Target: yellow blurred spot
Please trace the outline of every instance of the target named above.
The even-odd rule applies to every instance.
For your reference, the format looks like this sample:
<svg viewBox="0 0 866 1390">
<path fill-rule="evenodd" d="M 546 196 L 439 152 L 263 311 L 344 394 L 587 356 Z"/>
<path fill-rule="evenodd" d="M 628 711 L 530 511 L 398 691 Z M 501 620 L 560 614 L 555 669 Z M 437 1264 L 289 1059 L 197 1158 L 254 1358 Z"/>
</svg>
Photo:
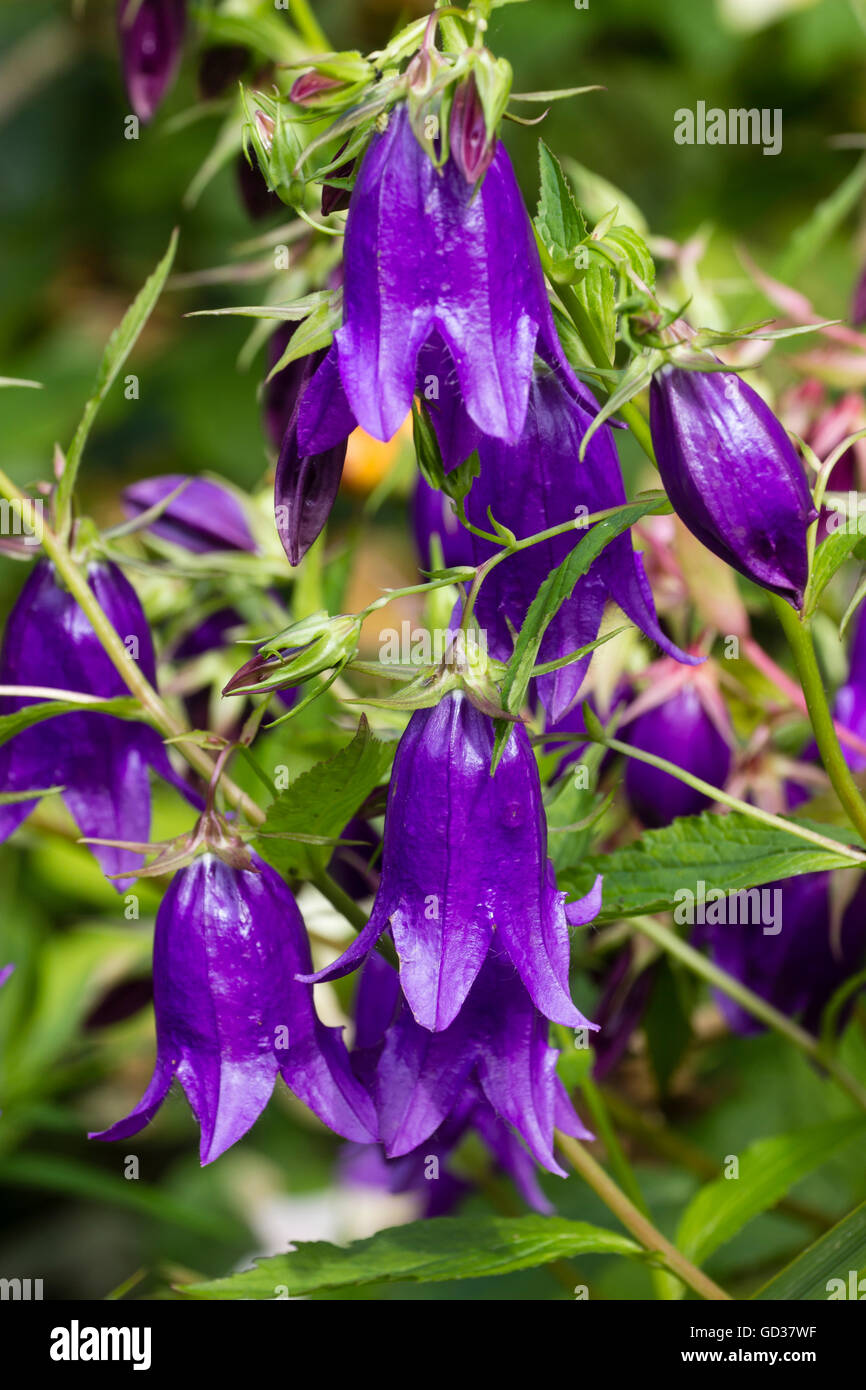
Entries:
<svg viewBox="0 0 866 1390">
<path fill-rule="evenodd" d="M 367 495 L 375 488 L 395 465 L 402 449 L 406 443 L 411 441 L 412 429 L 411 414 L 387 444 L 377 440 L 358 427 L 349 437 L 341 487 L 354 494 Z"/>
</svg>

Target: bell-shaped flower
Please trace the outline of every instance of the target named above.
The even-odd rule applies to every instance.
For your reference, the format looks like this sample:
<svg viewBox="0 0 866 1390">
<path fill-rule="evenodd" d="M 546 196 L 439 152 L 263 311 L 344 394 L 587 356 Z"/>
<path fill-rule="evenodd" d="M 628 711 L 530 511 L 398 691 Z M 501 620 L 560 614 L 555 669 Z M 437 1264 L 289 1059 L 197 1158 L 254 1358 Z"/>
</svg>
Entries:
<svg viewBox="0 0 866 1390">
<path fill-rule="evenodd" d="M 594 433 L 581 463 L 579 448 L 598 406 L 587 407 L 558 372 L 542 371 L 533 375 L 524 430 L 514 445 L 486 437 L 479 445 L 481 472 L 468 496 L 467 515 L 477 528 L 491 530 L 487 512 L 522 539 L 573 520 L 576 530 L 536 544 L 504 560 L 491 570 L 480 589 L 476 606 L 477 623 L 487 633 L 488 651 L 496 659 L 507 660 L 513 647 L 512 628 L 519 630 L 542 582 L 581 540 L 583 517 L 626 503 L 626 498 L 612 431 L 604 425 Z M 699 660 L 680 651 L 661 630 L 641 558 L 634 552 L 629 534 L 625 532 L 604 549 L 548 626 L 537 659 L 542 662 L 557 660 L 596 640 L 606 600 L 612 598 L 645 635 L 671 655 L 689 663 Z M 552 723 L 557 723 L 576 700 L 590 660 L 589 656 L 538 678 L 538 693 Z M 473 536 L 476 564 L 484 561 L 502 547 Z"/>
<path fill-rule="evenodd" d="M 117 13 L 124 79 L 134 112 L 145 123 L 150 120 L 174 80 L 181 59 L 186 23 L 186 0 L 120 0 Z"/>
<path fill-rule="evenodd" d="M 83 709 L 52 718 L 50 730 L 43 724 L 23 730 L 0 748 L 0 789 L 8 794 L 62 786 L 64 803 L 84 836 L 139 843 L 148 841 L 150 829 L 149 768 L 171 783 L 198 806 L 201 800 L 171 768 L 163 743 L 156 731 L 145 724 Z M 128 690 L 74 596 L 61 586 L 49 561 L 40 559 L 35 566 L 9 616 L 0 653 L 0 683 L 107 697 L 128 696 Z M 116 565 L 91 563 L 87 580 L 112 625 L 151 684 L 157 682 L 152 637 L 136 593 Z M 97 844 L 92 848 L 105 874 L 133 874 L 142 861 L 140 853 L 115 846 Z M 8 838 L 36 805 L 35 799 L 0 806 L 0 841 Z M 0 701 L 0 712 L 8 715 L 36 702 L 31 697 L 5 696 Z M 115 881 L 119 892 L 128 884 Z"/>
<path fill-rule="evenodd" d="M 420 1147 L 397 1157 L 388 1157 L 382 1145 L 348 1145 L 341 1164 L 341 1174 L 348 1183 L 379 1188 L 395 1193 L 413 1193 L 421 1199 L 424 1217 L 448 1214 L 471 1188 L 448 1169 L 447 1164 L 453 1150 L 472 1130 L 478 1134 L 500 1169 L 510 1177 L 528 1205 L 545 1214 L 553 1209 L 539 1186 L 534 1162 L 512 1129 L 495 1112 L 475 1081 L 469 1080 L 446 1117 Z M 361 972 L 355 1002 L 356 1032 L 351 1064 L 364 1085 L 376 1090 L 376 1072 L 389 1030 L 403 1007 L 397 973 L 381 955 L 372 951 Z"/>
<path fill-rule="evenodd" d="M 662 481 L 675 511 L 690 530 L 710 550 L 749 579 L 801 608 L 808 575 L 807 530 L 816 517 L 805 471 L 783 426 L 759 395 L 733 372 L 692 371 L 665 365 L 653 378 L 651 389 L 651 432 Z"/>
<path fill-rule="evenodd" d="M 126 1138 L 146 1127 L 164 1101 L 175 1076 L 181 1082 L 201 1131 L 201 1164 L 212 1162 L 251 1128 L 269 1100 L 279 1072 L 292 1091 L 329 1127 L 347 1138 L 368 1143 L 378 1136 L 371 1098 L 352 1072 L 339 1029 L 326 1027 L 316 1015 L 311 988 L 295 978 L 311 966 L 305 926 L 291 892 L 274 869 L 253 856 L 251 869 L 236 868 L 208 852 L 175 874 L 157 914 L 154 948 L 154 998 L 158 1053 L 153 1077 L 143 1097 L 126 1118 L 90 1137 L 106 1140 Z"/>
<path fill-rule="evenodd" d="M 490 776 L 495 726 L 459 691 L 452 691 L 434 707 L 415 711 L 400 741 L 389 788 L 380 884 L 369 922 L 341 958 L 311 979 L 334 979 L 355 969 L 389 927 L 400 961 L 400 986 L 417 1021 L 424 1029 L 443 1030 L 457 1017 L 494 941 L 509 955 L 536 1007 L 552 1020 L 577 1028 L 587 1024 L 569 993 L 569 926 L 588 923 L 600 908 L 600 879 L 586 898 L 566 908 L 547 855 L 547 831 L 537 764 L 523 726 L 514 727 L 494 776 Z"/>
<path fill-rule="evenodd" d="M 458 1017 L 443 1031 L 432 1034 L 417 1023 L 405 1001 L 389 1031 L 377 1064 L 375 1093 L 383 1146 L 389 1158 L 411 1153 L 439 1129 L 469 1085 L 475 1085 L 497 1118 L 520 1136 L 537 1162 L 555 1174 L 565 1176 L 554 1155 L 554 1127 L 581 1139 L 591 1138 L 579 1119 L 556 1072 L 557 1051 L 548 1045 L 548 1021 L 536 1008 L 509 957 L 496 945 L 491 949 Z"/>
<path fill-rule="evenodd" d="M 631 704 L 616 737 L 646 753 L 667 759 L 697 778 L 723 789 L 731 768 L 733 735 L 726 707 L 718 688 L 714 668 L 709 664 L 696 670 L 679 667 L 671 661 L 656 662 L 645 675 L 652 684 Z M 632 809 L 645 826 L 658 828 L 681 816 L 696 815 L 711 804 L 711 798 L 674 776 L 632 757 L 625 768 L 625 793 Z"/>
<path fill-rule="evenodd" d="M 300 449 L 319 454 L 355 422 L 380 441 L 392 438 L 408 414 L 416 387 L 423 387 L 421 351 L 432 344 L 437 358 L 447 361 L 459 388 L 454 407 L 467 421 L 463 429 L 515 441 L 523 428 L 535 352 L 572 374 L 558 342 L 532 230 L 507 153 L 500 141 L 480 188 L 469 185 L 453 157 L 438 171 L 413 133 L 406 107 L 392 111 L 386 133 L 375 135 L 364 156 L 352 194 L 346 229 L 344 259 L 344 318 L 322 370 L 313 381 L 300 421 Z M 443 448 L 446 468 L 461 461 Z M 337 378 L 345 395 L 334 390 Z"/>
<path fill-rule="evenodd" d="M 123 492 L 124 509 L 130 518 L 140 517 L 166 503 L 147 525 L 154 535 L 194 553 L 231 550 L 256 551 L 257 545 L 252 535 L 241 503 L 229 488 L 206 478 L 172 474 L 149 477 L 131 484 Z"/>
<path fill-rule="evenodd" d="M 333 441 L 325 447 L 317 447 L 315 452 L 305 450 L 300 443 L 298 429 L 299 411 L 319 367 L 328 363 L 321 351 L 302 359 L 303 374 L 297 385 L 295 404 L 281 443 L 275 476 L 274 497 L 276 527 L 290 564 L 297 565 L 320 534 L 331 512 L 339 487 L 346 455 L 346 441 L 353 425 L 344 431 L 340 430 Z"/>
</svg>

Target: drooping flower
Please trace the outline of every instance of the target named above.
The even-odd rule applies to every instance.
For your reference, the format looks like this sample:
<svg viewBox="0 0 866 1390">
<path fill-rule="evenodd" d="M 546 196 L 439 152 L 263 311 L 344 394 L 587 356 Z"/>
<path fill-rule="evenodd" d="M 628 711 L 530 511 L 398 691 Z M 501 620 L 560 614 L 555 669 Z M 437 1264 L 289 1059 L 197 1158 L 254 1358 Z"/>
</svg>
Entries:
<svg viewBox="0 0 866 1390">
<path fill-rule="evenodd" d="M 471 534 L 460 523 L 448 498 L 441 492 L 431 487 L 419 472 L 416 482 L 411 505 L 413 529 L 417 550 L 422 570 L 429 570 L 432 565 L 431 541 L 433 536 L 438 536 L 442 551 L 442 559 L 446 568 L 475 564 Z"/>
<path fill-rule="evenodd" d="M 555 1174 L 564 1175 L 553 1153 L 554 1127 L 581 1139 L 590 1137 L 577 1116 L 556 1072 L 557 1051 L 548 1044 L 548 1021 L 536 1007 L 508 956 L 497 944 L 491 948 L 457 1018 L 442 1031 L 431 1034 L 417 1022 L 405 1000 L 388 1032 L 376 1071 L 376 1096 L 382 1142 L 389 1158 L 409 1154 L 436 1132 L 464 1093 L 467 1084 L 474 1084 L 500 1121 L 516 1130 L 537 1162 Z"/>
<path fill-rule="evenodd" d="M 617 737 L 644 752 L 664 758 L 713 786 L 724 787 L 732 764 L 732 734 L 729 718 L 711 666 L 688 671 L 667 660 L 655 664 L 646 675 L 652 683 L 633 705 L 630 719 L 619 728 Z M 645 826 L 661 828 L 681 816 L 695 815 L 711 804 L 711 798 L 676 777 L 635 758 L 629 758 L 625 775 L 625 792 L 632 809 Z"/>
<path fill-rule="evenodd" d="M 0 748 L 0 790 L 18 792 L 61 786 L 66 806 L 84 836 L 142 843 L 148 841 L 150 826 L 149 768 L 171 783 L 197 805 L 200 800 L 171 768 L 163 742 L 153 728 L 111 715 L 83 711 L 59 715 L 49 723 L 24 730 Z M 62 588 L 49 561 L 39 560 L 30 575 L 8 619 L 0 653 L 0 684 L 49 688 L 110 698 L 129 694 L 125 684 L 105 652 L 90 622 L 71 594 Z M 102 562 L 89 565 L 88 581 L 106 615 L 151 684 L 156 684 L 155 658 L 151 636 L 137 595 L 116 565 Z M 143 859 L 139 853 L 107 845 L 94 845 L 93 851 L 106 874 L 133 874 Z M 35 806 L 35 800 L 0 806 L 0 841 L 9 837 Z M 2 697 L 0 712 L 9 714 L 38 701 L 25 697 Z M 118 892 L 127 884 L 116 880 Z"/>
<path fill-rule="evenodd" d="M 413 1192 L 423 1200 L 423 1215 L 428 1218 L 449 1213 L 471 1187 L 449 1170 L 447 1163 L 455 1147 L 473 1130 L 479 1135 L 499 1167 L 511 1177 L 527 1204 L 540 1212 L 549 1213 L 552 1209 L 538 1183 L 533 1160 L 512 1129 L 495 1112 L 475 1081 L 468 1081 L 448 1115 L 419 1147 L 398 1157 L 388 1157 L 382 1145 L 347 1145 L 341 1164 L 341 1174 L 348 1183 L 379 1188 L 395 1193 Z M 376 1071 L 390 1028 L 401 1005 L 397 972 L 375 951 L 368 958 L 361 973 L 356 999 L 356 1043 L 351 1059 L 361 1082 L 375 1087 Z"/>
<path fill-rule="evenodd" d="M 378 1137 L 372 1101 L 351 1070 L 339 1030 L 321 1024 L 314 1007 L 311 988 L 295 978 L 310 967 L 309 947 L 302 917 L 286 884 L 270 866 L 255 858 L 251 869 L 237 869 L 208 852 L 175 874 L 158 912 L 154 945 L 154 998 L 157 1032 L 157 1057 L 153 1077 L 142 1099 L 122 1121 L 89 1137 L 107 1140 L 126 1138 L 145 1128 L 162 1104 L 175 1075 L 180 1080 L 201 1129 L 200 1162 L 210 1163 L 245 1134 L 266 1107 L 279 1072 L 293 1092 L 330 1128 L 350 1139 L 367 1143 Z"/>
<path fill-rule="evenodd" d="M 547 832 L 537 765 L 526 732 L 520 724 L 513 729 L 494 777 L 489 776 L 494 742 L 493 721 L 473 706 L 460 691 L 452 691 L 435 707 L 415 711 L 398 747 L 388 795 L 380 887 L 367 925 L 340 959 L 311 979 L 334 979 L 354 969 L 389 927 L 400 959 L 400 985 L 417 1022 L 425 1029 L 444 1030 L 457 1018 L 494 940 L 508 953 L 536 1007 L 549 1019 L 574 1027 L 588 1026 L 569 993 L 569 925 L 586 924 L 600 907 L 600 880 L 588 896 L 566 908 L 547 855 Z"/>
<path fill-rule="evenodd" d="M 490 530 L 488 511 L 521 539 L 572 520 L 578 528 L 582 518 L 627 501 L 611 430 L 601 426 L 590 442 L 583 463 L 579 458 L 580 445 L 597 407 L 588 408 L 556 372 L 544 371 L 533 375 L 525 427 L 514 445 L 486 437 L 479 443 L 480 472 L 467 501 L 467 515 L 477 528 Z M 537 660 L 554 661 L 596 640 L 606 600 L 611 597 L 634 623 L 666 652 L 687 663 L 701 660 L 680 651 L 661 630 L 641 559 L 634 551 L 628 532 L 609 543 L 549 624 Z M 476 614 L 479 625 L 487 634 L 488 648 L 493 657 L 507 661 L 513 646 L 511 627 L 519 630 L 543 580 L 560 563 L 586 532 L 576 529 L 513 555 L 491 570 L 479 592 Z M 576 700 L 590 660 L 590 656 L 538 678 L 538 694 L 553 723 L 558 722 Z M 502 547 L 473 536 L 474 560 L 480 564 Z"/>
<path fill-rule="evenodd" d="M 123 70 L 128 93 L 134 111 L 142 122 L 149 122 L 176 76 L 182 53 L 186 22 L 186 0 L 120 0 L 117 11 Z M 127 11 L 132 17 L 127 22 Z"/>
<path fill-rule="evenodd" d="M 419 353 L 437 339 L 452 364 L 459 388 L 459 408 L 475 431 L 514 441 L 523 427 L 535 351 L 571 375 L 557 338 L 533 236 L 508 156 L 500 142 L 481 186 L 473 190 L 451 157 L 439 172 L 413 134 L 406 108 L 393 110 L 386 133 L 372 137 L 352 192 L 345 238 L 344 320 L 323 368 L 312 383 L 300 427 L 301 448 L 314 453 L 326 449 L 351 420 L 382 441 L 393 437 L 408 413 L 419 375 Z M 338 379 L 344 393 L 343 400 L 334 393 Z"/>
<path fill-rule="evenodd" d="M 257 547 L 240 503 L 230 489 L 206 478 L 171 474 L 150 477 L 131 484 L 123 491 L 123 502 L 128 517 L 136 517 L 160 503 L 183 485 L 183 490 L 178 492 L 156 519 L 150 522 L 149 529 L 157 536 L 194 553 L 228 550 L 256 551 Z"/>
<path fill-rule="evenodd" d="M 808 873 L 749 890 L 750 896 L 759 895 L 761 910 L 737 910 L 738 920 L 702 925 L 696 929 L 696 940 L 707 944 L 715 963 L 781 1012 L 800 1021 L 808 1031 L 819 1033 L 823 1011 L 837 989 L 865 967 L 866 959 L 866 879 L 862 881 L 842 913 L 834 911 L 830 872 Z M 715 999 L 730 1027 L 740 1035 L 761 1032 L 765 1026 L 738 1003 L 718 990 Z M 848 1016 L 843 1010 L 839 1022 Z"/>
<path fill-rule="evenodd" d="M 816 516 L 804 469 L 785 430 L 761 397 L 734 373 L 690 371 L 668 365 L 655 374 L 651 388 L 651 432 L 662 480 L 678 516 L 704 545 L 739 572 L 800 608 L 808 575 L 807 529 Z"/>
</svg>

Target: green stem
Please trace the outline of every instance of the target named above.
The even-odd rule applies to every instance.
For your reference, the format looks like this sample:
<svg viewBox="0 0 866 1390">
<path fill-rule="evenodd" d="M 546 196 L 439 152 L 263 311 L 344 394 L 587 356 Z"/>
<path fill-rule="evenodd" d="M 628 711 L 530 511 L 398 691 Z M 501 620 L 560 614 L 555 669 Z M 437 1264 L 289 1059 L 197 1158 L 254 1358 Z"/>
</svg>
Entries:
<svg viewBox="0 0 866 1390">
<path fill-rule="evenodd" d="M 713 986 L 719 989 L 753 1016 L 793 1043 L 800 1051 L 823 1068 L 861 1109 L 866 1110 L 866 1091 L 856 1079 L 833 1058 L 825 1055 L 819 1040 L 705 957 L 664 925 L 647 916 L 630 918 L 628 923 Z"/>
<path fill-rule="evenodd" d="M 851 823 L 863 840 L 866 841 L 866 806 L 843 755 L 833 722 L 816 656 L 810 628 L 781 597 L 771 594 L 771 602 L 790 646 L 801 684 L 809 718 L 824 768 Z"/>
<path fill-rule="evenodd" d="M 582 1144 L 570 1136 L 557 1132 L 556 1143 L 575 1169 L 628 1230 L 649 1252 L 659 1255 L 667 1268 L 688 1287 L 705 1299 L 715 1301 L 729 1300 L 729 1295 L 695 1266 L 667 1240 L 616 1184 Z"/>
<path fill-rule="evenodd" d="M 652 766 L 684 782 L 713 801 L 719 802 L 753 819 L 847 859 L 854 865 L 860 867 L 866 866 L 866 855 L 838 841 L 833 840 L 793 820 L 776 815 L 733 796 L 723 790 L 687 772 L 671 761 L 649 753 L 613 738 L 605 738 L 604 746 L 619 753 Z M 586 738 L 584 734 L 574 738 L 575 742 Z"/>
</svg>

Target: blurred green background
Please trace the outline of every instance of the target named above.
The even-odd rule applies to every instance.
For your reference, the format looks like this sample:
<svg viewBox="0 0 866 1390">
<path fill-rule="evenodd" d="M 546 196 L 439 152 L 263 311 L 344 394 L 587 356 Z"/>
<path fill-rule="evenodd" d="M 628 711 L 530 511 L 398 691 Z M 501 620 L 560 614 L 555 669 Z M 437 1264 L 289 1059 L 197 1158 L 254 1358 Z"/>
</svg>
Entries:
<svg viewBox="0 0 866 1390">
<path fill-rule="evenodd" d="M 20 963 L 0 1002 L 3 1091 L 0 1131 L 0 1275 L 44 1277 L 46 1297 L 102 1297 L 142 1270 L 134 1292 L 165 1296 L 172 1277 L 186 1271 L 216 1276 L 253 1251 L 279 1248 L 292 1236 L 360 1234 L 376 1219 L 373 1200 L 329 1189 L 337 1145 L 282 1092 L 246 1141 L 206 1171 L 197 1167 L 195 1126 L 178 1098 L 131 1147 L 143 1164 L 138 1182 L 123 1178 L 121 1147 L 88 1145 L 84 1131 L 118 1116 L 150 1074 L 152 1019 L 146 1000 L 150 926 L 158 895 L 143 889 L 140 922 L 125 922 L 120 901 L 68 835 L 26 831 L 1 850 L 0 960 Z M 506 135 L 529 203 L 534 202 L 536 136 L 611 180 L 638 202 L 656 234 L 683 240 L 701 227 L 714 229 L 706 265 L 710 278 L 742 278 L 736 244 L 769 267 L 791 232 L 852 168 L 856 154 L 830 146 L 831 136 L 866 132 L 865 16 L 850 0 L 750 3 L 745 0 L 593 0 L 582 10 L 567 0 L 528 0 L 495 13 L 487 42 L 514 65 L 516 91 L 596 83 L 606 89 L 554 107 L 539 131 L 510 126 Z M 280 220 L 251 225 L 238 199 L 233 167 L 222 170 L 191 209 L 183 197 L 215 138 L 212 119 L 166 129 L 197 98 L 195 34 L 179 80 L 156 121 L 134 142 L 123 138 L 128 105 L 119 72 L 113 3 L 0 4 L 0 374 L 40 380 L 43 391 L 3 391 L 0 403 L 3 467 L 21 484 L 48 477 L 54 442 L 69 443 L 108 334 L 180 225 L 179 275 L 225 264 L 240 243 Z M 250 487 L 267 467 L 256 393 L 261 370 L 238 371 L 236 359 L 248 327 L 234 320 L 184 319 L 185 311 L 251 299 L 248 286 L 169 289 L 129 364 L 142 383 L 138 402 L 114 388 L 90 443 L 82 483 L 83 505 L 102 521 L 117 520 L 123 482 L 149 473 L 214 471 Z M 682 1093 L 649 1097 L 687 1137 L 714 1154 L 734 1152 L 758 1137 L 817 1121 L 837 1106 L 801 1059 L 766 1037 L 747 1044 L 719 1038 L 705 1045 Z M 673 141 L 674 110 L 701 100 L 718 107 L 783 108 L 784 151 L 772 159 L 755 147 L 677 147 Z M 802 1245 L 808 1230 L 772 1213 L 725 1249 L 711 1269 L 733 1288 L 749 1287 L 773 1259 Z M 325 0 L 315 10 L 335 46 L 371 49 L 421 7 Z M 805 274 L 803 285 L 823 315 L 844 315 L 858 264 L 858 230 L 853 218 Z M 659 1162 L 641 1164 L 637 1165 L 656 1220 L 667 1231 L 698 1179 Z M 856 1155 L 843 1156 L 801 1191 L 831 1216 L 847 1208 L 863 1181 Z M 460 1298 L 569 1297 L 542 1271 L 461 1285 Z M 637 1266 L 597 1260 L 587 1274 L 594 1298 L 648 1295 L 649 1276 Z M 607 1222 L 579 1183 L 545 1182 L 564 1214 Z M 104 999 L 119 980 L 142 1007 L 116 1024 Z M 0 602 L 7 607 L 23 578 L 23 566 L 0 558 Z M 452 1285 L 388 1290 L 387 1297 L 454 1297 Z M 156 829 L 181 829 L 167 796 Z M 403 524 L 397 507 L 385 513 L 396 538 Z"/>
</svg>

